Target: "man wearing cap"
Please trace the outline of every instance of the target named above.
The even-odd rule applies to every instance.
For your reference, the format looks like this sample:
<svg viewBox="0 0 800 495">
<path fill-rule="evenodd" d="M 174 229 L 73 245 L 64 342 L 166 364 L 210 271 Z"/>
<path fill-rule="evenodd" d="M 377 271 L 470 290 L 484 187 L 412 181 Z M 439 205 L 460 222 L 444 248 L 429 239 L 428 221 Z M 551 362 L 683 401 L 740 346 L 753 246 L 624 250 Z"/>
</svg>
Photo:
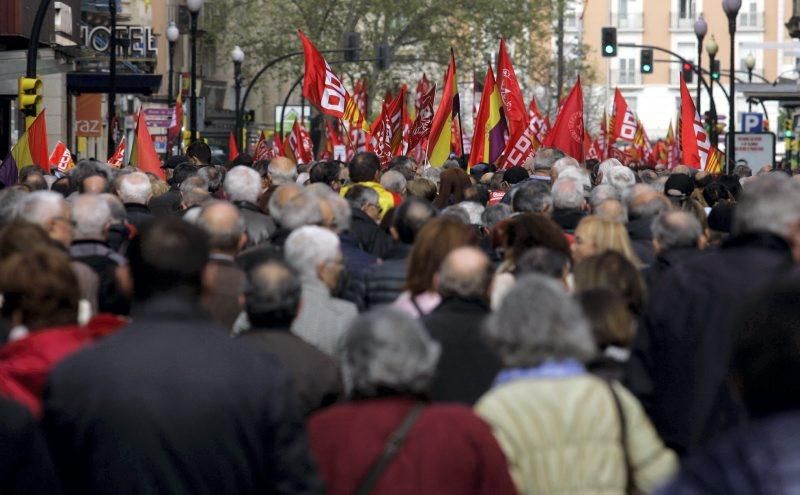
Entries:
<svg viewBox="0 0 800 495">
<path fill-rule="evenodd" d="M 170 190 L 159 196 L 153 198 L 150 203 L 150 208 L 154 216 L 159 217 L 175 213 L 181 210 L 181 199 L 180 186 L 184 180 L 197 174 L 197 167 L 185 161 L 176 166 L 167 182 L 170 186 Z"/>
</svg>

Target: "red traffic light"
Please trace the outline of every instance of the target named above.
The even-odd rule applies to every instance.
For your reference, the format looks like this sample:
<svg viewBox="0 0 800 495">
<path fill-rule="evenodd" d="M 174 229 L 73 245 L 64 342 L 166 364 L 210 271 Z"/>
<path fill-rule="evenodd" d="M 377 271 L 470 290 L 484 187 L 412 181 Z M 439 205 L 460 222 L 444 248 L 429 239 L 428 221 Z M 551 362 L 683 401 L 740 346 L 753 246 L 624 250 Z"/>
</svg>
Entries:
<svg viewBox="0 0 800 495">
<path fill-rule="evenodd" d="M 693 69 L 692 64 L 688 63 L 683 63 L 683 70 L 686 71 L 690 71 Z"/>
</svg>

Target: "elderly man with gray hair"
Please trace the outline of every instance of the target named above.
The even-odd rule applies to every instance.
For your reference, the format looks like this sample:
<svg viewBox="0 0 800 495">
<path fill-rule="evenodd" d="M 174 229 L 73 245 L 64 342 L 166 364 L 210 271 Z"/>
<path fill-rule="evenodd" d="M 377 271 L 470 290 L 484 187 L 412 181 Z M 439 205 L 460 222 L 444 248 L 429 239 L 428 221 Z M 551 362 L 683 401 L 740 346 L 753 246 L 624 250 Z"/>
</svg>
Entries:
<svg viewBox="0 0 800 495">
<path fill-rule="evenodd" d="M 72 216 L 74 224 L 74 239 L 70 248 L 70 255 L 73 260 L 84 263 L 93 269 L 99 278 L 98 301 L 98 312 L 125 315 L 130 312 L 130 276 L 127 259 L 112 249 L 108 243 L 108 234 L 112 221 L 111 209 L 104 198 L 95 194 L 83 194 L 75 197 L 72 203 Z"/>
<path fill-rule="evenodd" d="M 134 172 L 120 176 L 118 182 L 117 194 L 125 206 L 128 223 L 140 231 L 145 224 L 153 219 L 153 215 L 148 205 L 153 195 L 150 181 L 146 174 L 139 172 Z"/>
<path fill-rule="evenodd" d="M 588 207 L 583 192 L 583 184 L 576 180 L 569 178 L 563 178 L 555 181 L 552 188 L 553 208 L 552 219 L 566 233 L 572 234 L 580 221 L 586 214 Z"/>
<path fill-rule="evenodd" d="M 235 261 L 235 257 L 246 244 L 247 239 L 245 222 L 240 210 L 236 206 L 224 201 L 213 201 L 200 208 L 196 224 L 208 234 L 210 252 L 209 261 L 203 274 L 206 289 L 202 299 L 203 306 L 217 323 L 223 328 L 230 331 L 242 310 L 240 301 L 246 280 L 246 274 Z"/>
<path fill-rule="evenodd" d="M 351 402 L 333 406 L 313 416 L 308 423 L 309 439 L 322 477 L 330 493 L 379 493 L 494 494 L 503 495 L 517 493 L 503 456 L 488 426 L 477 418 L 469 407 L 458 405 L 430 403 L 427 398 L 436 372 L 440 349 L 418 322 L 394 310 L 380 309 L 364 314 L 354 321 L 342 341 L 341 366 Z M 392 462 L 376 476 L 365 475 L 381 456 L 387 441 L 402 423 L 399 445 Z"/>
<path fill-rule="evenodd" d="M 744 413 L 726 378 L 733 336 L 728 323 L 758 289 L 786 272 L 800 256 L 800 185 L 782 174 L 758 177 L 743 192 L 736 205 L 733 218 L 733 236 L 718 250 L 707 250 L 690 257 L 666 270 L 650 295 L 635 339 L 627 376 L 627 385 L 642 401 L 665 442 L 683 455 L 695 452 L 716 436 L 744 420 Z"/>
<path fill-rule="evenodd" d="M 261 177 L 255 170 L 249 167 L 240 165 L 232 168 L 225 176 L 223 187 L 226 198 L 238 207 L 244 219 L 248 238 L 247 246 L 254 246 L 267 242 L 277 228 L 274 221 L 260 210 L 258 206 L 259 197 L 261 193 Z"/>
<path fill-rule="evenodd" d="M 658 284 L 661 277 L 670 267 L 676 265 L 705 247 L 705 239 L 702 226 L 695 216 L 681 210 L 665 211 L 652 220 L 653 245 L 656 253 L 656 261 L 642 273 L 651 293 Z"/>
<path fill-rule="evenodd" d="M 476 404 L 475 411 L 492 426 L 505 453 L 519 493 L 600 493 L 625 493 L 630 487 L 647 492 L 666 480 L 677 468 L 676 457 L 662 443 L 636 398 L 619 384 L 606 382 L 588 373 L 585 364 L 597 353 L 590 327 L 578 303 L 569 296 L 560 282 L 542 275 L 526 275 L 521 278 L 486 322 L 485 335 L 502 360 L 504 369 L 496 377 L 493 387 Z"/>
<path fill-rule="evenodd" d="M 335 355 L 339 341 L 348 326 L 357 313 L 357 308 L 353 303 L 333 297 L 332 293 L 339 285 L 344 269 L 344 264 L 338 236 L 329 230 L 319 226 L 302 226 L 292 232 L 288 237 L 284 246 L 284 256 L 288 264 L 298 272 L 302 285 L 302 295 L 304 303 L 298 316 L 292 324 L 292 332 L 331 356 Z"/>
<path fill-rule="evenodd" d="M 637 184 L 624 191 L 622 195 L 628 216 L 627 230 L 634 250 L 639 259 L 646 265 L 654 263 L 656 253 L 652 244 L 653 236 L 651 227 L 655 218 L 661 213 L 671 209 L 670 201 L 664 195 L 657 192 L 651 186 L 644 184 Z"/>
<path fill-rule="evenodd" d="M 462 247 L 454 250 L 445 257 L 434 280 L 435 288 L 442 298 L 441 304 L 421 320 L 433 339 L 439 342 L 442 347 L 442 354 L 432 388 L 432 399 L 472 405 L 490 386 L 502 366 L 495 352 L 488 347 L 481 335 L 483 321 L 489 314 L 488 295 L 493 273 L 493 267 L 488 257 L 479 249 L 472 247 Z"/>
<path fill-rule="evenodd" d="M 316 410 L 326 407 L 337 401 L 344 394 L 338 364 L 335 360 L 291 332 L 291 325 L 299 313 L 302 302 L 302 286 L 297 274 L 286 264 L 277 260 L 260 264 L 250 271 L 245 296 L 245 307 L 251 328 L 238 337 L 253 347 L 275 355 L 291 373 L 293 386 L 298 397 L 302 416 L 306 417 Z"/>
</svg>

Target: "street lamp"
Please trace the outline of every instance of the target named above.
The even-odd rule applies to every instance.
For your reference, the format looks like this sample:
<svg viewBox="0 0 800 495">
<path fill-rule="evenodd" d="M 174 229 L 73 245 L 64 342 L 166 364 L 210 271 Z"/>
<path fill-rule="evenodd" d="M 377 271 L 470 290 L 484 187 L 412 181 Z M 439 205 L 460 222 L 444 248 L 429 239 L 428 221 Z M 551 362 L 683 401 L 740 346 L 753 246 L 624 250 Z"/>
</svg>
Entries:
<svg viewBox="0 0 800 495">
<path fill-rule="evenodd" d="M 696 105 L 698 114 L 701 114 L 701 94 L 702 80 L 701 82 L 702 74 L 702 48 L 703 40 L 707 33 L 708 29 L 708 25 L 704 18 L 702 12 L 694 25 L 694 31 L 697 38 L 697 54 L 698 52 L 697 65 L 698 69 L 697 74 L 698 78 L 697 85 L 697 92 Z"/>
<path fill-rule="evenodd" d="M 741 6 L 741 0 L 723 0 L 722 6 L 728 18 L 728 22 L 730 39 L 730 68 L 731 74 L 729 86 L 729 118 L 728 145 L 726 150 L 728 158 L 728 167 L 726 171 L 728 174 L 735 167 L 735 78 L 733 76 L 735 69 L 735 44 L 736 18 Z"/>
<path fill-rule="evenodd" d="M 714 66 L 719 47 L 715 39 L 714 35 L 711 35 L 710 39 L 706 44 L 706 51 L 709 56 L 710 62 L 710 73 L 714 71 Z M 712 123 L 710 131 L 712 145 L 717 146 L 718 144 L 717 127 L 717 117 L 716 112 L 712 112 L 711 119 L 712 119 Z M 711 89 L 709 95 L 713 100 L 713 75 L 710 82 Z M 712 109 L 713 111 L 713 104 Z"/>
<path fill-rule="evenodd" d="M 199 12 L 203 6 L 204 0 L 187 0 L 187 8 L 189 9 L 191 18 L 191 33 L 190 37 L 191 47 L 191 69 L 190 122 L 190 141 L 197 140 L 197 105 L 196 82 L 196 53 L 197 31 L 197 20 Z"/>
<path fill-rule="evenodd" d="M 167 99 L 169 108 L 172 109 L 173 105 L 174 90 L 173 86 L 174 80 L 174 61 L 175 45 L 180 35 L 180 32 L 174 21 L 170 21 L 169 25 L 166 31 L 169 51 L 168 64 L 168 94 Z M 169 141 L 167 144 L 167 157 L 171 156 L 172 145 Z"/>
<path fill-rule="evenodd" d="M 235 103 L 235 139 L 238 149 L 242 150 L 242 125 L 241 121 L 242 115 L 242 109 L 240 108 L 241 94 L 241 89 L 243 80 L 241 72 L 241 68 L 245 57 L 243 50 L 237 45 L 236 45 L 231 52 L 231 57 L 234 64 Z"/>
<path fill-rule="evenodd" d="M 752 83 L 753 70 L 754 70 L 756 63 L 755 58 L 752 53 L 748 53 L 744 60 L 744 63 L 747 69 L 748 75 L 748 83 Z M 748 99 L 748 111 L 752 113 L 752 102 Z"/>
</svg>

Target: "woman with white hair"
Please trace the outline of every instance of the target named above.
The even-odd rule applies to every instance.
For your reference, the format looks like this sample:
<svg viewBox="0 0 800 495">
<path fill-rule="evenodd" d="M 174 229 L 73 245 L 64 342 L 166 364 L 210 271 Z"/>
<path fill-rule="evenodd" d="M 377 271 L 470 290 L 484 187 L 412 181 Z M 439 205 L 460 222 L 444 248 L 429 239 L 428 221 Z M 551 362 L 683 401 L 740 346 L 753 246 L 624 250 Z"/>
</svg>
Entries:
<svg viewBox="0 0 800 495">
<path fill-rule="evenodd" d="M 586 372 L 585 363 L 597 353 L 590 328 L 578 304 L 570 298 L 558 282 L 539 275 L 528 275 L 521 278 L 486 322 L 485 335 L 503 361 L 504 369 L 497 377 L 493 388 L 477 402 L 475 409 L 491 426 L 506 455 L 512 474 L 520 493 L 554 494 L 579 493 L 627 494 L 636 489 L 648 491 L 667 479 L 677 468 L 676 455 L 664 446 L 636 398 L 618 383 L 605 382 Z"/>
<path fill-rule="evenodd" d="M 395 310 L 387 308 L 366 313 L 355 320 L 343 338 L 340 355 L 342 371 L 351 402 L 335 406 L 313 415 L 308 424 L 310 444 L 329 494 L 401 493 L 406 494 L 516 494 L 504 456 L 487 425 L 465 406 L 429 404 L 427 398 L 440 354 L 440 346 L 429 337 L 420 323 Z"/>
</svg>

